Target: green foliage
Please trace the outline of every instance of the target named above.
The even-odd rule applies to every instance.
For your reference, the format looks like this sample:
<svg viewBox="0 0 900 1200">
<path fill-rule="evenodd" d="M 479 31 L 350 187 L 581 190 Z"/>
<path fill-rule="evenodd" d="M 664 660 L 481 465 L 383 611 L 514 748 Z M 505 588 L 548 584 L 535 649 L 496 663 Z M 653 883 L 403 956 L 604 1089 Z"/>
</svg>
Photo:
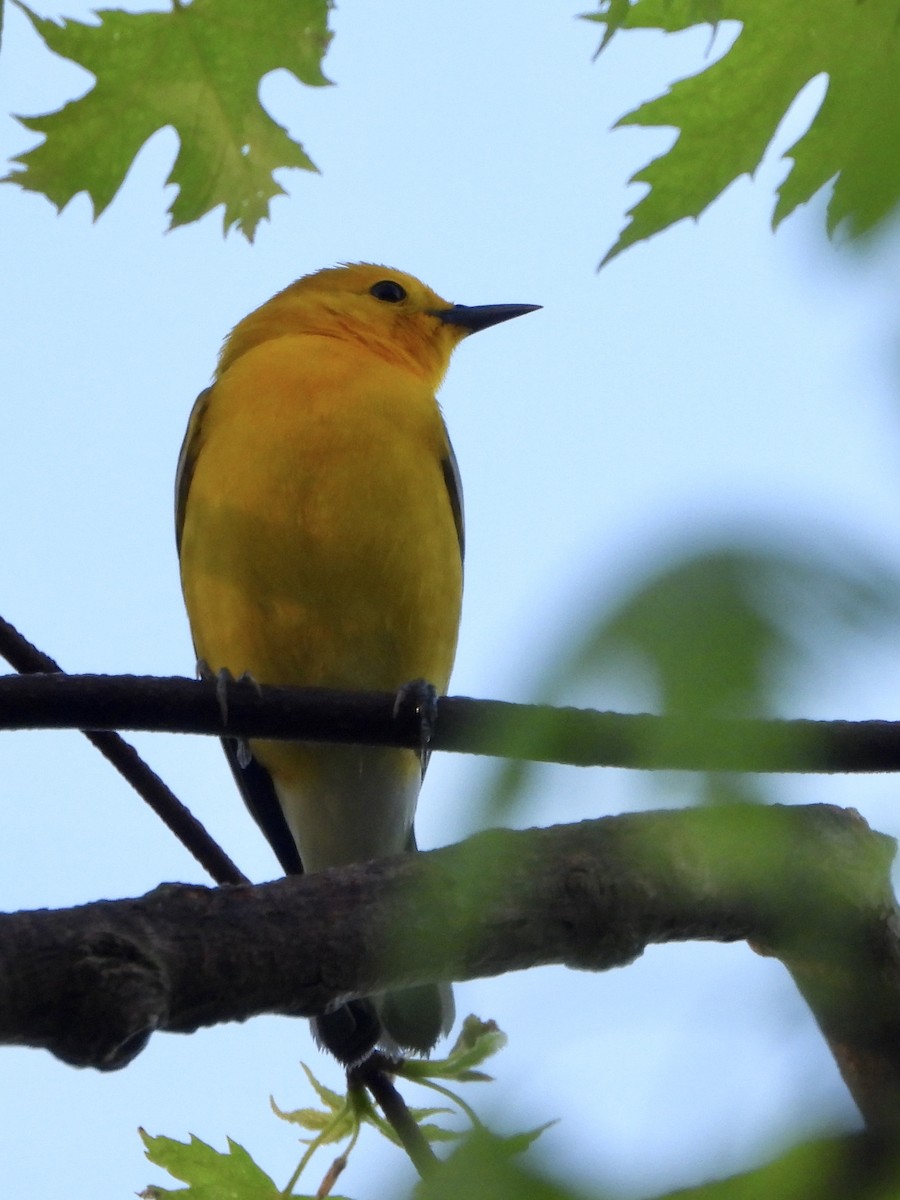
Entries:
<svg viewBox="0 0 900 1200">
<path fill-rule="evenodd" d="M 262 76 L 281 67 L 292 72 L 301 82 L 314 86 L 327 84 L 320 65 L 330 39 L 327 27 L 329 0 L 266 0 L 265 4 L 249 5 L 243 0 L 195 0 L 190 4 L 177 3 L 170 12 L 133 13 L 111 10 L 100 12 L 97 26 L 66 20 L 57 25 L 19 4 L 50 49 L 93 73 L 97 85 L 81 98 L 48 115 L 19 118 L 26 127 L 45 136 L 44 142 L 16 159 L 23 169 L 11 172 L 4 180 L 44 194 L 60 209 L 78 192 L 88 192 L 96 215 L 102 213 L 120 187 L 138 150 L 157 130 L 172 125 L 180 139 L 180 150 L 168 180 L 180 189 L 169 210 L 172 228 L 197 219 L 217 206 L 224 205 L 224 230 L 237 226 L 251 241 L 259 221 L 268 216 L 270 198 L 285 191 L 272 177 L 278 167 L 317 169 L 302 149 L 263 109 L 257 96 Z"/>
<path fill-rule="evenodd" d="M 308 1146 L 285 1189 L 278 1189 L 241 1146 L 228 1139 L 228 1153 L 221 1154 L 194 1137 L 186 1144 L 164 1137 L 153 1138 L 141 1131 L 150 1160 L 190 1186 L 174 1191 L 151 1186 L 141 1195 L 147 1200 L 165 1200 L 169 1196 L 190 1200 L 263 1200 L 298 1195 L 293 1190 L 315 1153 L 323 1147 L 347 1140 L 348 1144 L 331 1166 L 316 1195 L 330 1195 L 330 1187 L 344 1168 L 364 1126 L 368 1124 L 396 1145 L 401 1145 L 395 1130 L 377 1110 L 364 1086 L 352 1083 L 344 1096 L 322 1084 L 305 1064 L 301 1065 L 321 1104 L 285 1112 L 272 1099 L 271 1106 L 277 1117 L 313 1135 L 302 1139 Z M 547 1126 L 503 1138 L 490 1138 L 470 1106 L 443 1084 L 447 1079 L 459 1083 L 489 1081 L 491 1077 L 475 1069 L 505 1046 L 506 1038 L 493 1022 L 483 1022 L 469 1015 L 448 1057 L 436 1060 L 407 1059 L 391 1065 L 393 1075 L 428 1088 L 451 1100 L 471 1121 L 474 1128 L 495 1147 L 501 1147 L 504 1160 L 527 1149 Z M 425 1139 L 432 1144 L 462 1139 L 462 1133 L 434 1123 L 431 1118 L 453 1111 L 443 1106 L 407 1109 Z"/>
<path fill-rule="evenodd" d="M 653 673 L 660 711 L 677 715 L 757 716 L 772 712 L 775 677 L 791 662 L 808 663 L 817 641 L 811 630 L 861 624 L 896 615 L 898 579 L 875 563 L 853 557 L 825 556 L 799 545 L 736 544 L 698 549 L 664 563 L 578 639 L 562 671 L 566 678 L 584 681 L 603 673 L 604 665 L 625 653 L 640 656 Z"/>
<path fill-rule="evenodd" d="M 468 1104 L 438 1081 L 473 1082 L 489 1082 L 491 1077 L 474 1069 L 505 1046 L 506 1038 L 493 1022 L 483 1022 L 470 1015 L 465 1020 L 456 1042 L 446 1058 L 433 1060 L 412 1058 L 399 1061 L 391 1068 L 396 1077 L 434 1090 L 449 1099 L 478 1126 L 479 1120 Z M 350 1149 L 354 1145 L 363 1124 L 370 1124 L 389 1140 L 400 1145 L 396 1133 L 375 1108 L 364 1088 L 351 1086 L 343 1096 L 322 1085 L 304 1063 L 303 1068 L 321 1103 L 322 1108 L 304 1108 L 288 1112 L 283 1111 L 272 1101 L 272 1108 L 280 1118 L 300 1126 L 317 1136 L 308 1140 L 310 1151 L 301 1167 L 319 1146 L 350 1138 Z M 433 1143 L 459 1139 L 460 1133 L 435 1124 L 429 1118 L 449 1113 L 451 1108 L 409 1108 L 425 1139 Z M 541 1130 L 523 1136 L 529 1145 Z"/>
<path fill-rule="evenodd" d="M 177 1191 L 151 1186 L 142 1193 L 143 1200 L 164 1200 L 168 1197 L 177 1197 L 181 1200 L 275 1200 L 283 1194 L 240 1145 L 228 1139 L 228 1153 L 220 1153 L 193 1136 L 187 1144 L 165 1137 L 152 1137 L 142 1130 L 141 1134 L 149 1161 L 164 1168 L 174 1177 L 187 1183 L 188 1187 Z"/>
<path fill-rule="evenodd" d="M 783 116 L 805 84 L 824 73 L 829 78 L 826 98 L 807 131 L 788 152 L 794 165 L 779 190 L 773 216 L 775 226 L 831 180 L 836 181 L 827 216 L 829 233 L 841 226 L 853 238 L 876 228 L 900 201 L 900 30 L 894 1 L 800 0 L 601 0 L 598 11 L 584 16 L 605 26 L 600 51 L 620 30 L 640 28 L 674 32 L 727 20 L 743 26 L 731 49 L 716 62 L 620 119 L 619 124 L 677 128 L 679 135 L 673 147 L 634 175 L 632 182 L 648 183 L 650 191 L 629 211 L 629 223 L 603 261 L 685 217 L 698 215 L 735 179 L 756 170 Z M 273 197 L 284 192 L 272 173 L 282 167 L 316 170 L 306 153 L 262 108 L 257 93 L 263 75 L 282 67 L 310 86 L 324 85 L 321 62 L 330 39 L 326 23 L 331 0 L 270 0 L 253 6 L 242 0 L 174 0 L 170 13 L 102 11 L 99 25 L 45 20 L 17 1 L 49 48 L 92 72 L 97 84 L 87 95 L 48 115 L 19 118 L 27 128 L 45 136 L 43 143 L 14 160 L 21 166 L 5 179 L 45 195 L 60 209 L 78 192 L 87 191 L 97 216 L 110 204 L 140 147 L 160 128 L 173 126 L 182 145 L 168 181 L 180 189 L 169 210 L 173 228 L 224 205 L 224 229 L 238 228 L 251 240 Z"/>
<path fill-rule="evenodd" d="M 696 742 L 698 759 L 709 742 L 708 718 L 779 716 L 779 692 L 802 670 L 805 678 L 828 666 L 837 636 L 881 628 L 900 620 L 900 577 L 888 566 L 867 557 L 831 537 L 828 552 L 794 541 L 713 546 L 674 554 L 595 619 L 553 663 L 537 687 L 542 703 L 571 704 L 575 695 L 595 704 L 594 696 L 617 680 L 642 683 L 648 709 L 679 719 L 671 728 L 682 749 Z M 761 800 L 766 796 L 762 777 L 698 773 L 692 777 L 698 800 L 706 802 Z M 501 768 L 495 800 L 502 811 L 515 802 L 534 768 L 529 763 L 510 761 Z M 655 743 L 644 750 L 647 761 L 666 758 L 666 747 Z M 745 747 L 748 730 L 734 731 Z M 762 760 L 766 745 L 753 747 Z M 539 746 L 541 730 L 532 731 Z"/>
<path fill-rule="evenodd" d="M 787 152 L 795 163 L 780 189 L 772 220 L 775 226 L 831 180 L 836 180 L 826 219 L 830 234 L 841 224 L 851 238 L 872 230 L 888 216 L 900 199 L 900 27 L 895 0 L 815 0 L 649 0 L 606 0 L 600 13 L 587 14 L 587 18 L 607 25 L 601 50 L 618 30 L 644 28 L 672 32 L 722 20 L 739 21 L 743 28 L 728 53 L 699 73 L 676 83 L 666 93 L 625 115 L 617 124 L 678 128 L 680 135 L 671 149 L 637 173 L 631 181 L 649 184 L 650 190 L 629 213 L 631 220 L 602 262 L 683 218 L 698 215 L 735 179 L 756 170 L 785 112 L 806 84 L 823 73 L 828 75 L 827 96 L 808 130 Z"/>
<path fill-rule="evenodd" d="M 472 1132 L 440 1169 L 418 1185 L 414 1193 L 414 1200 L 459 1200 L 463 1197 L 475 1197 L 479 1200 L 575 1200 L 580 1194 L 555 1181 L 548 1180 L 514 1159 L 520 1148 L 508 1139 L 500 1138 L 481 1128 Z M 601 1193 L 594 1191 L 592 1200 L 601 1200 Z"/>
<path fill-rule="evenodd" d="M 415 1058 L 405 1059 L 399 1068 L 399 1074 L 413 1081 L 433 1081 L 439 1078 L 454 1080 L 458 1082 L 490 1082 L 491 1077 L 475 1069 L 506 1046 L 507 1040 L 506 1036 L 493 1021 L 484 1022 L 471 1015 L 464 1019 L 461 1030 L 448 1058 L 435 1060 Z"/>
<path fill-rule="evenodd" d="M 861 1135 L 818 1139 L 791 1148 L 778 1158 L 753 1171 L 678 1191 L 659 1200 L 846 1200 L 896 1200 L 900 1179 L 896 1157 L 889 1148 Z"/>
<path fill-rule="evenodd" d="M 723 8 L 724 0 L 668 0 L 667 9 L 667 19 L 679 22 L 671 28 L 681 29 L 698 24 L 709 23 L 715 26 L 723 17 Z M 640 3 L 640 0 L 599 0 L 598 6 L 602 11 L 597 13 L 583 14 L 585 20 L 601 23 L 606 27 L 598 52 L 602 51 L 618 30 L 633 26 L 633 4 Z"/>
<path fill-rule="evenodd" d="M 316 1150 L 323 1146 L 349 1139 L 349 1145 L 344 1157 L 352 1150 L 364 1125 L 370 1125 L 395 1145 L 401 1145 L 391 1125 L 381 1115 L 363 1087 L 350 1087 L 345 1095 L 337 1093 L 321 1084 L 305 1064 L 300 1064 L 322 1103 L 322 1108 L 306 1107 L 285 1112 L 271 1099 L 272 1109 L 280 1119 L 299 1126 L 316 1136 L 304 1139 L 310 1147 L 298 1170 L 298 1176 Z M 448 1108 L 428 1107 L 410 1107 L 409 1112 L 428 1142 L 452 1141 L 459 1134 L 431 1123 L 430 1117 L 451 1112 Z"/>
</svg>

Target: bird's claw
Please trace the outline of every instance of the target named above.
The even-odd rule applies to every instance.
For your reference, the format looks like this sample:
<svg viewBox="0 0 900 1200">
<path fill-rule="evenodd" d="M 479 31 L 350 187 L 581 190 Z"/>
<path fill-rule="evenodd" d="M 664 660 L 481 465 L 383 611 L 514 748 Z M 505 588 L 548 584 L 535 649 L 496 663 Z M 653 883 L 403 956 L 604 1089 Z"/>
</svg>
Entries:
<svg viewBox="0 0 900 1200">
<path fill-rule="evenodd" d="M 214 672 L 203 659 L 197 661 L 196 671 L 200 679 L 209 682 L 214 681 L 216 698 L 223 725 L 228 725 L 228 686 L 235 683 L 250 683 L 261 696 L 261 686 L 249 672 L 244 672 L 236 680 L 228 668 L 222 668 Z"/>
<path fill-rule="evenodd" d="M 429 747 L 437 723 L 438 705 L 438 695 L 434 685 L 423 679 L 417 679 L 409 682 L 400 687 L 396 694 L 393 710 L 393 718 L 402 730 L 415 736 L 417 743 L 417 749 L 424 768 L 429 752 Z"/>
</svg>

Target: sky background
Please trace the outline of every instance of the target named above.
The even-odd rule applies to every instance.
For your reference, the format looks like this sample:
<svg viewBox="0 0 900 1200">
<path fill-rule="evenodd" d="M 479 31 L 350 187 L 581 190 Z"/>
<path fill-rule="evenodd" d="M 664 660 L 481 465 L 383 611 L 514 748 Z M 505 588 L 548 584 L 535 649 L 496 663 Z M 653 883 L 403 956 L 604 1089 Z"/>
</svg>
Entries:
<svg viewBox="0 0 900 1200">
<path fill-rule="evenodd" d="M 802 130 L 823 89 L 815 83 L 793 108 L 755 180 L 741 179 L 696 223 L 687 221 L 595 272 L 640 191 L 626 182 L 672 135 L 610 128 L 619 115 L 703 63 L 710 33 L 624 35 L 595 63 L 599 27 L 574 19 L 580 6 L 536 0 L 343 2 L 332 16 L 335 38 L 324 68 L 337 87 L 311 90 L 276 72 L 260 93 L 273 116 L 299 138 L 323 174 L 291 173 L 254 245 L 221 236 L 221 214 L 166 236 L 164 181 L 178 147 L 174 133 L 162 130 L 141 152 L 118 198 L 95 226 L 83 195 L 58 216 L 47 201 L 10 187 L 0 188 L 4 414 L 0 454 L 0 613 L 71 672 L 192 674 L 193 657 L 178 585 L 171 505 L 175 461 L 194 396 L 208 382 L 222 338 L 237 320 L 295 277 L 336 261 L 374 260 L 414 272 L 453 302 L 540 302 L 545 310 L 467 341 L 457 353 L 441 398 L 463 474 L 468 522 L 466 600 L 453 693 L 516 700 L 534 699 L 544 671 L 594 612 L 619 600 L 660 553 L 732 528 L 792 530 L 900 563 L 896 311 L 900 248 L 889 240 L 863 256 L 825 243 L 821 195 L 771 235 L 772 190 L 787 169 L 781 155 Z M 545 1167 L 634 1196 L 751 1166 L 803 1132 L 856 1126 L 856 1113 L 810 1018 L 779 964 L 738 945 L 657 947 L 629 968 L 601 975 L 547 969 L 457 987 L 458 1010 L 496 1019 L 511 1041 L 492 1066 L 498 1082 L 468 1096 L 501 1131 L 561 1118 L 534 1152 Z M 221 1149 L 230 1135 L 282 1185 L 300 1157 L 292 1129 L 269 1114 L 270 1093 L 284 1109 L 312 1103 L 299 1059 L 337 1088 L 341 1074 L 313 1048 L 305 1023 L 272 1017 L 184 1036 L 158 1035 L 130 1068 L 109 1076 L 67 1068 L 42 1051 L 3 1049 L 0 1131 L 6 1193 L 23 1200 L 63 1191 L 72 1200 L 112 1200 L 171 1179 L 145 1162 L 136 1128 L 185 1140 L 190 1132 Z M 54 907 L 144 893 L 162 881 L 205 881 L 201 870 L 78 734 L 5 734 L 0 740 L 0 908 Z M 273 878 L 276 863 L 240 801 L 213 739 L 138 736 L 139 749 L 253 879 Z M 792 716 L 900 718 L 897 636 L 825 648 L 827 664 L 797 684 L 784 705 Z M 514 822 L 550 824 L 672 801 L 682 786 L 621 771 L 540 770 Z M 2 112 L 45 113 L 88 85 L 87 75 L 46 53 L 18 9 L 7 7 L 1 74 Z M 442 845 L 482 827 L 490 763 L 435 755 L 420 804 L 419 845 Z M 774 783 L 776 798 L 853 804 L 879 830 L 900 834 L 894 779 L 812 779 Z M 414 1176 L 400 1153 L 371 1137 L 355 1151 L 340 1190 L 361 1199 L 398 1195 Z M 35 139 L 4 114 L 0 126 L 4 156 L 22 152 Z M 89 5 L 43 1 L 40 14 L 86 17 Z"/>
</svg>

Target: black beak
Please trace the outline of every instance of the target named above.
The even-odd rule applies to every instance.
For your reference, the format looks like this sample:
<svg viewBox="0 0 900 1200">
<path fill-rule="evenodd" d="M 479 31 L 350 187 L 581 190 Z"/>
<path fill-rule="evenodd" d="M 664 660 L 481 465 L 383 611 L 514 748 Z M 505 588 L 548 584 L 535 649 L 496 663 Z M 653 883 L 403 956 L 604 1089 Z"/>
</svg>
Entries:
<svg viewBox="0 0 900 1200">
<path fill-rule="evenodd" d="M 494 304 L 477 306 L 455 305 L 445 310 L 432 310 L 431 314 L 444 323 L 460 326 L 468 332 L 476 332 L 505 321 L 540 309 L 543 306 L 528 304 Z"/>
</svg>

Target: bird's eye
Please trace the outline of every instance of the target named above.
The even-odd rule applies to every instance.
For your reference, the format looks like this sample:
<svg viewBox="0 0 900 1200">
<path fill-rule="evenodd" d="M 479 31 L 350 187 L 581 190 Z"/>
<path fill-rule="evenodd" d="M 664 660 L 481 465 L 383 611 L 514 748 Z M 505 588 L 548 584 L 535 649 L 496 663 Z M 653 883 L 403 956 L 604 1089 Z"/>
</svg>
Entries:
<svg viewBox="0 0 900 1200">
<path fill-rule="evenodd" d="M 383 301 L 390 303 L 398 303 L 402 301 L 406 298 L 407 294 L 406 290 L 398 283 L 392 280 L 383 280 L 374 284 L 370 289 L 370 294 L 377 299 Z"/>
</svg>

